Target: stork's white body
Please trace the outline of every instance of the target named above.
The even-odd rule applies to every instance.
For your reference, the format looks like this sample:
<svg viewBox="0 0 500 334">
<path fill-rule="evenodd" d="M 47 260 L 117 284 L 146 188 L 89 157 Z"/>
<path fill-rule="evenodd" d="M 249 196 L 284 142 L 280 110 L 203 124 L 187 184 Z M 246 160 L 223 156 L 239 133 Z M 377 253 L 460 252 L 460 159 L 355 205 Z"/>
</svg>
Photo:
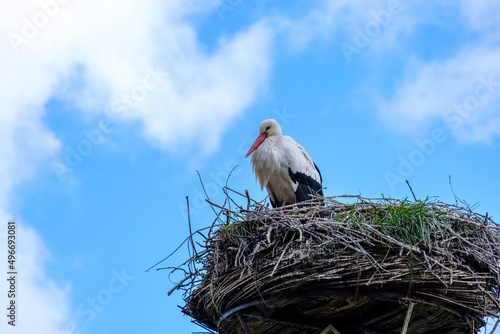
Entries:
<svg viewBox="0 0 500 334">
<path fill-rule="evenodd" d="M 279 124 L 274 120 L 266 120 L 261 125 L 261 134 L 252 147 L 248 154 L 253 153 L 251 160 L 254 173 L 260 185 L 261 189 L 266 188 L 269 194 L 273 207 L 281 206 L 295 203 L 311 199 L 310 195 L 323 195 L 322 190 L 322 181 L 320 173 L 318 169 L 304 148 L 289 136 L 283 136 Z"/>
</svg>

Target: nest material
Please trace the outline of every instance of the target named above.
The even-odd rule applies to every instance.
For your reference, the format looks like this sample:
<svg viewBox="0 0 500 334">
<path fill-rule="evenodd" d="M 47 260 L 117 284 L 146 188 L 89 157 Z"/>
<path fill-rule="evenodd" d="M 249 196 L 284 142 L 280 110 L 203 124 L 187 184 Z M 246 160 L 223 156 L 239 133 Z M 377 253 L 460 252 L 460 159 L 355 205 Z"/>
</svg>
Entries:
<svg viewBox="0 0 500 334">
<path fill-rule="evenodd" d="M 248 198 L 248 209 L 239 208 L 239 213 L 223 207 L 217 218 L 225 214 L 227 221 L 211 228 L 202 251 L 193 256 L 187 263 L 192 269 L 176 288 L 184 289 L 186 304 L 183 311 L 205 327 L 223 333 L 319 333 L 331 323 L 341 333 L 401 333 L 404 322 L 408 322 L 407 333 L 478 333 L 486 317 L 499 318 L 500 254 L 500 229 L 489 217 L 478 214 L 469 209 L 439 202 L 384 199 L 369 199 L 358 196 L 325 197 L 321 203 L 310 202 L 310 206 L 292 206 L 272 210 Z M 353 199 L 357 201 L 353 204 L 343 203 Z"/>
</svg>

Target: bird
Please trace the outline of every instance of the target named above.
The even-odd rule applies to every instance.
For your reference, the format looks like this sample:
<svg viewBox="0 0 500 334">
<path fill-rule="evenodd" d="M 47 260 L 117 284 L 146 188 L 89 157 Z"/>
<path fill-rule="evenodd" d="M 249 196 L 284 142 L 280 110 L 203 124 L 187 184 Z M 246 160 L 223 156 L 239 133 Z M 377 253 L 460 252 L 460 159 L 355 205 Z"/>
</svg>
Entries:
<svg viewBox="0 0 500 334">
<path fill-rule="evenodd" d="M 289 136 L 284 136 L 280 126 L 276 120 L 272 119 L 266 119 L 259 125 L 259 135 L 247 153 L 246 157 L 252 154 L 251 159 L 252 168 L 256 178 L 260 185 L 261 191 L 265 187 L 268 193 L 273 208 L 280 207 L 305 201 L 311 199 L 311 195 L 318 195 L 323 196 L 322 183 L 322 177 L 318 168 L 304 148 Z"/>
</svg>

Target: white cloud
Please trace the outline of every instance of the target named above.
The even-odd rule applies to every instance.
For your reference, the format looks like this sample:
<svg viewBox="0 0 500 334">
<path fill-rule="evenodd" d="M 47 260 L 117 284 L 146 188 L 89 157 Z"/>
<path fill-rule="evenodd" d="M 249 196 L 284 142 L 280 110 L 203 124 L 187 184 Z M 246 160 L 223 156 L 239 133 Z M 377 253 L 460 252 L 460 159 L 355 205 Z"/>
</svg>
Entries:
<svg viewBox="0 0 500 334">
<path fill-rule="evenodd" d="M 197 142 L 209 151 L 216 148 L 222 131 L 230 120 L 243 111 L 256 97 L 267 76 L 269 69 L 272 30 L 265 25 L 258 23 L 237 35 L 220 40 L 219 45 L 213 53 L 209 53 L 198 43 L 196 30 L 186 21 L 186 15 L 215 9 L 210 2 L 203 6 L 197 1 L 151 1 L 141 2 L 134 0 L 100 2 L 95 0 L 83 2 L 71 2 L 61 7 L 47 26 L 25 45 L 20 45 L 21 52 L 26 58 L 23 63 L 34 58 L 35 67 L 51 68 L 48 79 L 53 82 L 52 89 L 45 88 L 45 99 L 57 93 L 60 88 L 57 84 L 71 73 L 75 74 L 69 81 L 77 79 L 82 83 L 65 98 L 72 97 L 74 103 L 86 112 L 95 113 L 105 110 L 113 97 L 115 101 L 122 94 L 129 94 L 143 79 L 146 67 L 159 69 L 166 74 L 161 83 L 156 89 L 127 113 L 126 119 L 138 121 L 142 126 L 145 137 L 157 146 L 167 149 L 173 149 L 175 145 Z M 42 90 L 42 83 L 32 85 L 35 91 Z M 76 73 L 68 71 L 77 66 L 82 70 Z"/>
<path fill-rule="evenodd" d="M 270 28 L 263 24 L 256 24 L 244 32 L 237 35 L 230 41 L 221 41 L 217 52 L 211 56 L 202 53 L 194 47 L 190 49 L 192 53 L 184 54 L 185 51 L 179 51 L 179 58 L 172 62 L 161 62 L 159 66 L 165 74 L 160 84 L 137 109 L 131 109 L 127 118 L 140 120 L 143 124 L 145 136 L 158 146 L 173 150 L 185 143 L 196 143 L 209 152 L 217 147 L 221 134 L 231 120 L 253 102 L 265 82 L 270 65 L 270 51 L 272 36 Z"/>
<path fill-rule="evenodd" d="M 500 129 L 494 130 L 500 116 L 492 111 L 500 104 L 497 98 L 500 94 L 500 65 L 497 60 L 500 55 L 500 50 L 482 49 L 465 51 L 449 59 L 416 65 L 410 72 L 407 79 L 397 90 L 394 96 L 388 102 L 381 105 L 379 111 L 385 123 L 397 131 L 406 132 L 418 131 L 428 127 L 438 121 L 443 121 L 455 134 L 463 139 L 477 141 L 487 141 Z M 483 126 L 485 131 L 480 131 Z"/>
<path fill-rule="evenodd" d="M 144 77 L 146 67 L 157 68 L 166 74 L 157 90 L 127 113 L 127 119 L 138 121 L 142 126 L 145 137 L 160 148 L 171 149 L 176 145 L 195 141 L 208 150 L 216 148 L 222 131 L 231 119 L 238 115 L 256 98 L 268 75 L 273 34 L 272 29 L 263 23 L 258 23 L 237 34 L 220 40 L 216 49 L 211 54 L 199 43 L 196 31 L 186 17 L 216 10 L 213 4 L 196 1 L 141 1 L 133 0 L 100 2 L 96 0 L 83 2 L 71 1 L 64 5 L 55 0 L 47 0 L 51 5 L 41 6 L 37 3 L 9 5 L 9 11 L 3 13 L 6 19 L 2 25 L 11 40 L 11 46 L 5 38 L 1 49 L 10 50 L 14 47 L 20 51 L 3 53 L 2 62 L 10 74 L 3 85 L 15 105 L 24 100 L 43 111 L 43 104 L 52 96 L 62 96 L 88 113 L 96 114 L 108 108 L 111 100 L 131 91 Z M 78 87 L 68 87 L 62 83 L 79 81 Z M 10 109 L 14 115 L 24 106 L 18 105 Z M 38 19 L 45 16 L 48 23 L 42 25 Z M 21 93 L 29 87 L 30 91 L 27 97 Z"/>
<path fill-rule="evenodd" d="M 41 239 L 35 231 L 21 223 L 17 222 L 16 229 L 17 246 L 16 261 L 16 294 L 15 298 L 16 314 L 15 328 L 8 324 L 11 319 L 6 318 L 7 311 L 2 307 L 5 312 L 3 319 L 0 323 L 0 332 L 5 333 L 40 333 L 47 334 L 63 332 L 65 326 L 69 318 L 69 286 L 61 287 L 51 279 L 44 265 L 50 260 L 50 256 Z M 7 293 L 10 289 L 10 285 L 5 278 L 0 281 L 0 290 L 4 292 L 0 301 L 3 306 L 11 305 Z M 4 214 L 0 214 L 0 218 L 2 222 L 2 233 L 0 233 L 0 244 L 5 251 L 7 229 L 6 224 L 9 218 Z"/>
</svg>

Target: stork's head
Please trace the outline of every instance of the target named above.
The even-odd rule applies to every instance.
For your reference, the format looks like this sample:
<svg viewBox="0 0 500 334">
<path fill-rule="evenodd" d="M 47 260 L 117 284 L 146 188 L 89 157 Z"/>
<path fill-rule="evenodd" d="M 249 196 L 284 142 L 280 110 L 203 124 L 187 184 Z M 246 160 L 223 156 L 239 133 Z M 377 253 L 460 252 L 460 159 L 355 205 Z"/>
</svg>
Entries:
<svg viewBox="0 0 500 334">
<path fill-rule="evenodd" d="M 267 119 L 262 122 L 259 127 L 259 135 L 249 150 L 246 156 L 247 157 L 263 143 L 266 138 L 276 136 L 281 136 L 282 134 L 281 128 L 277 121 L 273 119 Z"/>
</svg>

